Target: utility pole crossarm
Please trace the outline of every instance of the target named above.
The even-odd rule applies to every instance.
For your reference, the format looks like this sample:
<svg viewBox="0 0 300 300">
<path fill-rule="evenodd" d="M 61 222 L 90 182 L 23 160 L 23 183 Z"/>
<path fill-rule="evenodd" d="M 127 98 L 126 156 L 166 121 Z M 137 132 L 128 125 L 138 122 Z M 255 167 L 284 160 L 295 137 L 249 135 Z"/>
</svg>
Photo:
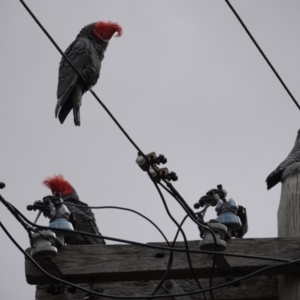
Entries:
<svg viewBox="0 0 300 300">
<path fill-rule="evenodd" d="M 58 254 L 54 259 L 57 265 L 67 279 L 74 283 L 89 283 L 92 278 L 94 283 L 105 282 L 116 282 L 150 280 L 157 280 L 161 279 L 166 270 L 170 252 L 129 245 L 73 245 L 71 246 L 65 246 L 58 249 Z M 227 246 L 227 252 L 235 254 L 241 253 L 249 255 L 274 257 L 278 258 L 294 260 L 300 258 L 300 240 L 297 236 L 290 238 L 272 238 L 250 239 L 233 239 L 228 241 Z M 235 270 L 234 276 L 239 277 L 268 266 L 277 264 L 277 262 L 262 260 L 240 258 L 230 257 L 226 257 L 227 262 Z M 192 274 L 189 267 L 185 253 L 180 253 L 176 252 L 174 255 L 173 265 L 168 277 L 172 279 L 193 279 Z M 198 254 L 191 254 L 191 258 L 196 275 L 200 278 L 208 278 L 211 273 L 212 261 L 210 255 Z M 49 284 L 49 278 L 43 274 L 28 260 L 26 260 L 25 268 L 27 283 L 37 285 Z M 300 274 L 300 269 L 298 265 L 290 265 L 272 269 L 262 275 Z M 195 250 L 199 250 L 198 241 L 189 241 L 189 248 Z M 214 275 L 216 277 L 223 277 L 224 273 L 220 269 L 216 268 Z M 184 243 L 180 242 L 176 244 L 176 248 L 184 248 Z M 152 243 L 155 245 L 160 245 L 167 246 L 164 243 Z M 26 250 L 30 253 L 30 248 Z"/>
<path fill-rule="evenodd" d="M 214 290 L 213 294 L 214 296 L 214 300 L 278 300 L 278 283 L 277 276 L 262 276 L 260 277 L 254 277 L 242 283 L 238 287 L 230 286 L 220 289 Z M 120 282 L 95 284 L 94 287 L 106 294 L 128 296 L 140 296 L 151 295 L 158 283 L 158 281 L 140 281 L 136 282 Z M 66 288 L 64 294 L 54 295 L 47 293 L 45 287 L 38 287 L 35 300 L 83 300 L 86 293 L 79 290 L 74 294 L 69 293 Z M 176 280 L 177 285 L 181 287 L 182 291 L 192 291 L 198 289 L 198 287 L 195 280 Z M 188 297 L 194 300 L 203 300 L 203 294 L 197 294 Z M 209 279 L 203 279 L 199 281 L 203 287 L 209 287 Z M 218 285 L 226 281 L 222 278 L 216 278 L 213 282 L 214 285 Z M 165 289 L 161 288 L 156 294 L 158 295 L 162 294 L 164 295 L 168 294 Z M 173 298 L 162 298 L 165 300 L 175 300 L 181 298 Z M 82 287 L 89 288 L 89 284 L 81 284 Z M 209 293 L 206 293 L 208 300 L 211 300 Z M 106 300 L 110 298 L 102 298 Z"/>
</svg>

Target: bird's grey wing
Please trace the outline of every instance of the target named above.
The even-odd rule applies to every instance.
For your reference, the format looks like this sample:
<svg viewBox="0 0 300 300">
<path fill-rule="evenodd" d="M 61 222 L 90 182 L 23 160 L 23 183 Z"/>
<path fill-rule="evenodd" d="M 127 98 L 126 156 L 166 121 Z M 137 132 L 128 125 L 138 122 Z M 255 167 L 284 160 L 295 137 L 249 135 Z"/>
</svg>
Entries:
<svg viewBox="0 0 300 300">
<path fill-rule="evenodd" d="M 64 106 L 65 102 L 72 91 L 78 80 L 78 75 L 74 71 L 67 61 L 62 57 L 60 64 L 59 71 L 58 85 L 57 92 L 57 105 L 55 111 L 55 116 L 57 117 L 59 111 L 62 106 Z M 81 37 L 77 37 L 75 41 L 69 46 L 65 52 L 65 54 L 68 58 L 73 64 L 80 73 L 82 73 L 83 69 L 90 59 L 90 42 L 87 38 Z"/>
<path fill-rule="evenodd" d="M 76 221 L 75 228 L 76 230 L 94 234 L 101 236 L 101 234 L 97 226 L 94 214 L 93 213 L 90 208 L 86 207 L 81 207 L 69 205 L 68 204 L 67 200 L 65 203 L 70 211 L 75 217 Z M 99 238 L 76 234 L 73 237 L 68 240 L 68 243 L 73 244 L 105 244 L 105 241 L 103 239 Z M 86 204 L 78 200 L 74 203 L 81 205 L 81 206 L 85 206 Z"/>
<path fill-rule="evenodd" d="M 281 176 L 284 170 L 289 166 L 295 163 L 300 162 L 300 134 L 299 131 L 294 145 L 294 146 L 289 154 L 286 159 L 282 162 L 280 164 L 267 178 L 266 180 L 268 189 L 272 188 L 274 186 L 281 181 Z"/>
</svg>

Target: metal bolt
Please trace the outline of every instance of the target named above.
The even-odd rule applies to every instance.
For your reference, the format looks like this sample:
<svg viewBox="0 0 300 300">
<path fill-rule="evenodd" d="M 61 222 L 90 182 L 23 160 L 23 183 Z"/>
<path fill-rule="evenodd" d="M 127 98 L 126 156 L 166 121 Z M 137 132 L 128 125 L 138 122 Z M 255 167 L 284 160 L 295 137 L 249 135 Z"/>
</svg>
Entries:
<svg viewBox="0 0 300 300">
<path fill-rule="evenodd" d="M 173 284 L 171 280 L 166 280 L 165 283 L 165 287 L 169 289 L 171 288 Z"/>
<path fill-rule="evenodd" d="M 158 258 L 162 258 L 166 255 L 163 253 L 156 253 L 155 257 Z"/>
</svg>

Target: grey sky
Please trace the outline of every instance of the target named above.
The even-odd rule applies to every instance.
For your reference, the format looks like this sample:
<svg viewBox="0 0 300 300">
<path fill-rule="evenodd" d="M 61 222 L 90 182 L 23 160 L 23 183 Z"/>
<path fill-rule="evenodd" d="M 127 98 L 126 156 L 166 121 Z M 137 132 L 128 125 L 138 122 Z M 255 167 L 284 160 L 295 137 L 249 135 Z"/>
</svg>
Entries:
<svg viewBox="0 0 300 300">
<path fill-rule="evenodd" d="M 175 186 L 191 206 L 209 189 L 221 183 L 232 198 L 247 208 L 249 225 L 248 237 L 275 237 L 277 233 L 277 213 L 281 184 L 267 192 L 265 179 L 288 154 L 294 143 L 299 125 L 300 113 L 224 1 L 180 0 L 131 0 L 65 1 L 26 0 L 29 6 L 63 50 L 73 41 L 82 27 L 92 22 L 100 20 L 117 22 L 123 27 L 124 36 L 111 40 L 102 64 L 100 79 L 94 90 L 145 153 L 153 151 L 164 154 L 168 159 L 167 167 L 180 177 Z M 1 194 L 34 221 L 36 213 L 26 211 L 26 206 L 50 193 L 40 184 L 45 177 L 60 173 L 75 187 L 82 200 L 92 205 L 118 205 L 135 209 L 145 214 L 160 226 L 170 240 L 177 230 L 170 220 L 152 183 L 135 163 L 136 151 L 89 92 L 84 96 L 81 111 L 82 127 L 74 127 L 72 115 L 62 126 L 54 116 L 58 70 L 60 55 L 22 6 L 18 0 L 0 0 L 1 69 L 0 76 L 2 85 L 0 118 L 1 132 L 0 180 L 8 184 Z M 300 75 L 300 43 L 299 39 L 300 17 L 300 2 L 296 0 L 254 0 L 243 1 L 231 0 L 232 3 L 296 98 L 300 101 L 299 79 Z M 0 230 L 1 246 L 1 299 L 34 299 L 34 288 L 25 282 L 24 257 Z M 101 210 L 95 212 L 100 231 L 105 235 L 143 242 L 163 241 L 159 233 L 142 219 L 127 212 Z M 2 205 L 0 219 L 24 249 L 30 245 L 26 233 Z M 179 222 L 185 214 L 174 200 L 165 195 L 172 213 Z M 184 228 L 189 240 L 199 239 L 197 227 L 188 220 Z M 206 218 L 216 216 L 212 208 Z M 47 220 L 41 218 L 41 224 L 47 224 Z"/>
</svg>

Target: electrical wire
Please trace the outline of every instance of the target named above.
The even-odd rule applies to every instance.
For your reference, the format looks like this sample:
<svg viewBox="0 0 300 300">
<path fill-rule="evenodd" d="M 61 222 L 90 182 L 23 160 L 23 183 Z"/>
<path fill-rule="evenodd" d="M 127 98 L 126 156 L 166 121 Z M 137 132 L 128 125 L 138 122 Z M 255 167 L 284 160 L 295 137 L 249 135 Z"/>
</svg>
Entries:
<svg viewBox="0 0 300 300">
<path fill-rule="evenodd" d="M 68 202 L 65 204 L 69 205 L 83 208 L 96 209 L 118 209 L 128 211 L 135 213 L 149 221 L 149 222 L 155 226 L 162 235 L 164 238 L 169 247 L 175 247 L 174 246 L 175 244 L 180 230 L 178 229 L 172 244 L 172 246 L 171 246 L 169 242 L 163 233 L 156 224 L 145 216 L 138 212 L 134 210 L 122 207 L 114 206 L 89 206 L 79 205 Z M 171 268 L 173 260 L 173 251 L 171 251 L 167 267 L 167 269 L 164 275 L 154 290 L 151 295 L 155 295 L 156 292 L 160 289 L 164 282 Z M 183 223 L 184 223 L 188 216 L 187 214 L 182 221 L 179 226 L 182 227 Z"/>
<path fill-rule="evenodd" d="M 140 296 L 122 296 L 118 295 L 118 296 L 101 293 L 96 292 L 92 290 L 87 289 L 72 283 L 58 278 L 48 273 L 25 251 L 21 247 L 11 235 L 5 227 L 1 221 L 0 226 L 8 237 L 14 244 L 24 255 L 28 259 L 44 274 L 51 279 L 62 283 L 69 286 L 74 287 L 78 289 L 89 293 L 95 295 L 109 298 L 114 299 L 138 299 L 159 298 L 178 297 L 183 296 L 194 295 L 200 293 L 206 292 L 212 290 L 214 290 L 238 283 L 251 277 L 262 273 L 268 270 L 283 266 L 291 265 L 300 263 L 300 259 L 295 260 L 265 267 L 237 279 L 209 288 L 182 293 L 162 295 Z"/>
<path fill-rule="evenodd" d="M 170 252 L 170 255 L 168 264 L 166 272 L 161 280 L 155 289 L 152 293 L 151 295 L 155 295 L 155 294 L 163 284 L 167 276 L 171 269 L 173 261 L 173 252 Z M 171 247 L 174 247 L 175 244 L 178 236 L 180 232 L 179 228 L 178 228 L 175 236 Z M 186 219 L 187 219 L 188 215 L 186 215 L 183 219 L 181 223 L 180 224 L 180 228 L 182 227 Z"/>
<path fill-rule="evenodd" d="M 184 239 L 185 249 L 188 251 L 189 248 L 186 236 L 180 225 L 179 225 L 170 212 L 168 208 L 167 204 L 161 191 L 159 188 L 158 184 L 152 178 L 150 173 L 148 173 L 149 176 L 156 188 L 159 194 L 164 205 L 165 209 L 167 213 L 170 218 L 178 228 Z M 201 283 L 199 281 L 195 273 L 191 260 L 189 252 L 185 252 L 187 253 L 187 257 L 190 268 L 190 269 L 195 280 L 200 289 L 202 289 Z M 204 292 L 203 295 L 206 300 L 207 298 Z"/>
<path fill-rule="evenodd" d="M 33 247 L 32 236 L 31 228 L 29 227 L 27 223 L 25 223 L 22 219 L 18 214 L 18 213 L 14 207 L 13 205 L 8 202 L 0 195 L 0 200 L 3 204 L 11 213 L 23 227 L 27 232 L 28 234 L 31 247 Z"/>
<path fill-rule="evenodd" d="M 205 226 L 201 219 L 200 221 L 199 219 L 186 202 L 176 189 L 175 189 L 171 183 L 165 180 L 163 180 L 170 189 L 170 190 L 165 187 L 161 184 L 160 185 L 165 188 L 165 190 L 169 192 L 177 201 L 187 213 L 192 220 L 200 227 L 206 229 L 212 234 L 214 242 L 214 250 L 217 251 L 217 240 L 214 232 L 206 223 Z M 211 275 L 209 281 L 209 286 L 212 287 L 213 277 L 214 271 L 216 264 L 216 255 L 213 255 L 213 260 L 212 264 Z M 212 290 L 210 290 L 210 296 L 212 300 L 214 300 L 214 298 Z"/>
<path fill-rule="evenodd" d="M 72 233 L 84 235 L 97 238 L 105 239 L 109 240 L 143 247 L 148 248 L 159 250 L 174 251 L 174 252 L 185 253 L 187 252 L 195 254 L 208 254 L 213 255 L 213 254 L 231 257 L 235 257 L 242 258 L 262 260 L 282 262 L 291 262 L 291 260 L 284 259 L 272 257 L 240 254 L 236 254 L 225 252 L 220 252 L 204 250 L 195 250 L 187 249 L 189 250 L 178 248 L 173 248 L 155 245 L 149 244 L 145 244 L 133 241 L 106 236 L 93 234 L 85 232 L 73 230 Z M 35 227 L 42 229 L 49 230 L 49 227 L 36 224 L 27 219 L 17 208 L 10 204 L 13 207 L 23 220 L 24 220 L 29 224 Z M 63 232 L 70 232 L 70 230 L 66 229 L 55 228 L 56 231 Z"/>
<path fill-rule="evenodd" d="M 112 206 L 87 206 L 74 204 L 69 202 L 65 202 L 67 206 L 68 205 L 84 208 L 95 209 L 118 209 L 132 212 L 142 217 L 150 222 L 161 234 L 165 240 L 169 247 L 173 247 L 175 242 L 177 238 L 177 236 L 176 235 L 175 240 L 171 246 L 169 242 L 164 234 L 156 224 L 148 218 L 142 214 L 134 210 L 122 207 Z M 162 278 L 159 282 L 157 286 L 154 290 L 151 295 L 155 295 L 156 292 L 160 289 L 164 282 L 171 268 L 173 260 L 173 252 L 171 251 L 166 271 Z"/>
<path fill-rule="evenodd" d="M 165 235 L 162 231 L 154 222 L 144 215 L 132 209 L 127 208 L 123 207 L 113 206 L 89 206 L 79 205 L 68 202 L 64 202 L 67 206 L 69 205 L 77 207 L 93 209 L 116 209 L 128 211 L 132 212 L 140 216 L 150 222 L 160 233 L 163 237 L 167 244 L 170 245 Z"/>
<path fill-rule="evenodd" d="M 270 67 L 282 85 L 293 101 L 298 108 L 299 109 L 300 109 L 300 105 L 299 104 L 286 85 L 282 79 L 269 60 L 252 35 L 244 23 L 241 18 L 236 11 L 229 1 L 230 0 L 225 0 L 225 1 L 236 17 L 246 32 L 261 54 L 264 58 L 267 63 Z"/>
</svg>

